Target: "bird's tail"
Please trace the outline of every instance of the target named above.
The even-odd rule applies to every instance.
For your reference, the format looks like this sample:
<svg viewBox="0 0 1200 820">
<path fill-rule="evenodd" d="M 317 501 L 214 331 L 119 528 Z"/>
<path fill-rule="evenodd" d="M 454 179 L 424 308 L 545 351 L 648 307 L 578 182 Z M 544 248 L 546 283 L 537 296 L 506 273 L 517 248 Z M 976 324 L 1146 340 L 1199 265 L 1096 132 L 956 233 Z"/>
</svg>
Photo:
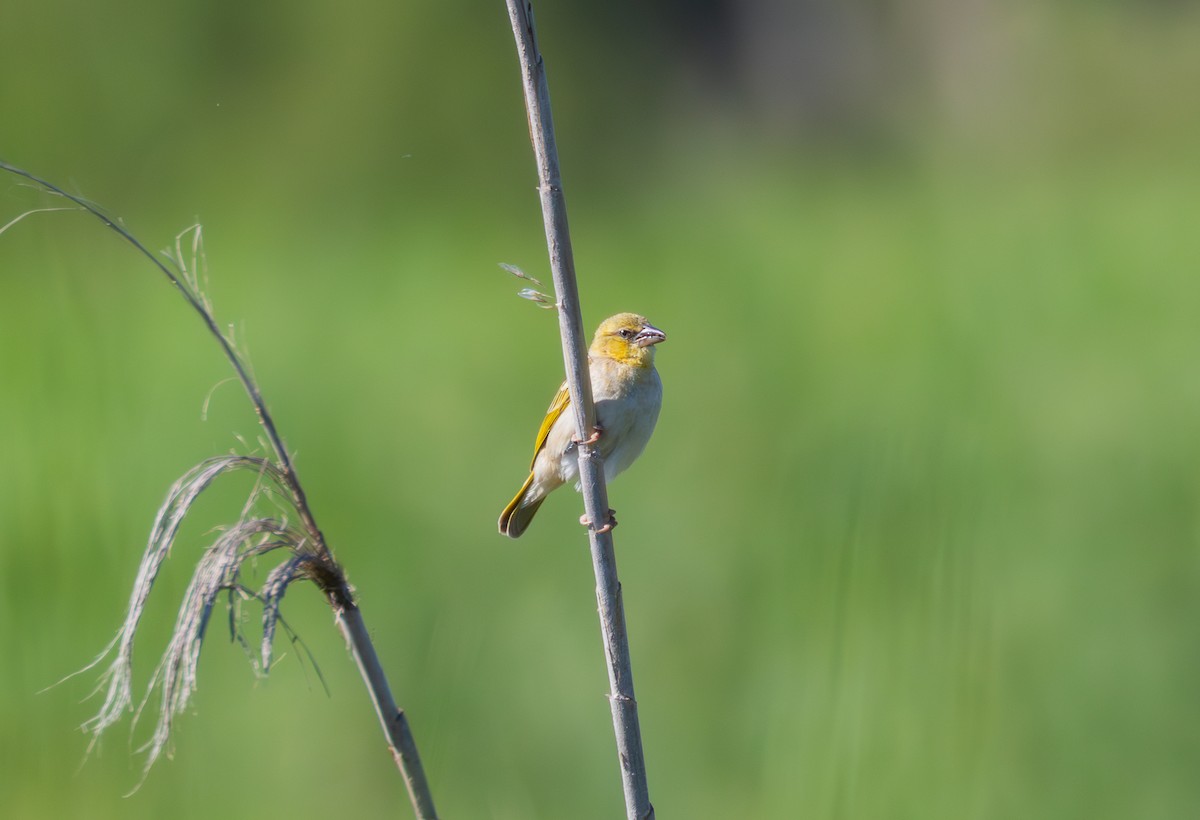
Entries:
<svg viewBox="0 0 1200 820">
<path fill-rule="evenodd" d="M 535 479 L 532 471 L 516 495 L 501 513 L 498 523 L 500 533 L 517 539 L 527 528 L 538 509 L 547 496 L 543 494 L 535 498 L 529 498 L 529 492 Z"/>
</svg>

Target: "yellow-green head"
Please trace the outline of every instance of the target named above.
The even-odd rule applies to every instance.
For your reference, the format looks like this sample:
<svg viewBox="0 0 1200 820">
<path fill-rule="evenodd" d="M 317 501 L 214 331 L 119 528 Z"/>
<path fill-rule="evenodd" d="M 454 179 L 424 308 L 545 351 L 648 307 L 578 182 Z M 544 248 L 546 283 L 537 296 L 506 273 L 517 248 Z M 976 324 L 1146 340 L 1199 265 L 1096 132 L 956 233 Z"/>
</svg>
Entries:
<svg viewBox="0 0 1200 820">
<path fill-rule="evenodd" d="M 649 323 L 645 317 L 634 313 L 619 313 L 602 322 L 595 334 L 590 350 L 591 356 L 611 359 L 621 363 L 639 367 L 652 367 L 654 360 L 654 346 L 666 339 L 666 334 Z"/>
</svg>

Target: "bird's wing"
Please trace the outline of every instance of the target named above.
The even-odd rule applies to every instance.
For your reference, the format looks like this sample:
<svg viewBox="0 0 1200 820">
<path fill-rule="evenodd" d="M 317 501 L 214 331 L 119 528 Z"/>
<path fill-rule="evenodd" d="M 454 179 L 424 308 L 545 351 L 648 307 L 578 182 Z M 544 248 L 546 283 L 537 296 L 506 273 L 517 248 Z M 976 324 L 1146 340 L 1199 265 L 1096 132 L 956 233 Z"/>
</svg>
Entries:
<svg viewBox="0 0 1200 820">
<path fill-rule="evenodd" d="M 566 382 L 564 381 L 550 405 L 536 437 L 533 461 L 536 461 L 537 456 L 543 448 L 553 426 L 570 404 L 570 396 Z M 531 461 L 531 470 L 534 465 Z"/>
</svg>

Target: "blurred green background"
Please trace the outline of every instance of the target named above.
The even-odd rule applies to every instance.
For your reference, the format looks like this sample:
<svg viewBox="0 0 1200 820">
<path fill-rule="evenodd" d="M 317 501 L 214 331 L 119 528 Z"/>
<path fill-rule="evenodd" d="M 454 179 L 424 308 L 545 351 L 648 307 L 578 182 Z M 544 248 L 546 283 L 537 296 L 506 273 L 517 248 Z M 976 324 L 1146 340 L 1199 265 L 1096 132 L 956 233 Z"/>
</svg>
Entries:
<svg viewBox="0 0 1200 820">
<path fill-rule="evenodd" d="M 1184 818 L 1200 808 L 1200 552 L 1200 227 L 1200 10 L 1190 2 L 710 2 L 539 6 L 587 326 L 618 310 L 642 311 L 670 335 L 658 358 L 667 396 L 657 435 L 642 460 L 611 489 L 652 797 L 662 818 Z M 20 2 L 0 6 L 0 156 L 104 205 L 154 250 L 201 220 L 218 316 L 237 326 L 323 527 L 352 578 L 446 818 L 607 818 L 623 816 L 590 568 L 575 497 L 554 497 L 519 543 L 500 538 L 494 520 L 523 477 L 533 434 L 562 371 L 553 316 L 519 300 L 501 261 L 544 275 L 545 251 L 511 33 L 502 3 Z M 293 587 L 284 610 L 314 652 L 332 695 L 291 649 L 264 681 L 215 626 L 205 649 L 194 711 L 179 721 L 174 760 L 159 762 L 135 796 L 141 763 L 122 724 L 82 768 L 89 676 L 38 692 L 92 658 L 118 627 L 152 516 L 170 484 L 193 463 L 256 438 L 255 420 L 235 385 L 217 386 L 229 370 L 193 313 L 149 265 L 88 216 L 33 214 L 0 238 L 0 814 L 8 818 L 408 816 L 405 797 L 354 669 L 315 590 Z M 240 510 L 237 479 L 200 504 L 157 588 L 138 648 L 138 691 L 148 679 L 207 531 Z M 0 181 L 0 223 L 51 201 L 8 177 Z"/>
</svg>

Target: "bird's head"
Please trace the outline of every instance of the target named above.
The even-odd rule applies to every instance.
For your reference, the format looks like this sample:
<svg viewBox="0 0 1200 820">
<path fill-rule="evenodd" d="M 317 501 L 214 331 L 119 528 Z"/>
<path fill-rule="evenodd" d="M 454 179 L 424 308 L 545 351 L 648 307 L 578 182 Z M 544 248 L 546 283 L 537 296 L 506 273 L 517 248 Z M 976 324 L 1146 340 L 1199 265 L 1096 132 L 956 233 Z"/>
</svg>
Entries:
<svg viewBox="0 0 1200 820">
<path fill-rule="evenodd" d="M 649 323 L 645 317 L 631 313 L 621 313 L 604 320 L 598 329 L 593 340 L 590 351 L 593 356 L 609 358 L 622 363 L 640 367 L 649 367 L 653 365 L 654 357 L 654 346 L 666 339 L 666 334 Z"/>
</svg>

